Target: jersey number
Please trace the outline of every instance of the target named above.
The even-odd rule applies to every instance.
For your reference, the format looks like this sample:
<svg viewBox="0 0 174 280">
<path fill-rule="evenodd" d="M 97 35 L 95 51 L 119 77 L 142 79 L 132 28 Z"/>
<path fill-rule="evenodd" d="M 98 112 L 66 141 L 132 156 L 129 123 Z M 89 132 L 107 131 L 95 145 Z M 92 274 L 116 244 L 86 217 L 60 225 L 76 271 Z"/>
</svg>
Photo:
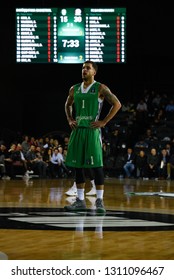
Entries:
<svg viewBox="0 0 174 280">
<path fill-rule="evenodd" d="M 85 106 L 85 100 L 82 100 L 82 107 L 84 110 Z"/>
</svg>

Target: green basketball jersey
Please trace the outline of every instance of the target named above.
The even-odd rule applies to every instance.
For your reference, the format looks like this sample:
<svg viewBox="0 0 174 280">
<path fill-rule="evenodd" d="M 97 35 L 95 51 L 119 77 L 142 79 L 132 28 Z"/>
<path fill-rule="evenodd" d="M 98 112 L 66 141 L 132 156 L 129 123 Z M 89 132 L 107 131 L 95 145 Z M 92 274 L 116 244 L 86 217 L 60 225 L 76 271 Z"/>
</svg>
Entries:
<svg viewBox="0 0 174 280">
<path fill-rule="evenodd" d="M 103 101 L 98 98 L 98 92 L 100 84 L 101 83 L 95 82 L 87 88 L 85 92 L 82 91 L 82 84 L 78 84 L 74 86 L 74 102 L 76 119 L 77 123 L 77 127 L 72 130 L 69 142 L 67 155 L 66 160 L 66 165 L 73 167 L 80 168 L 86 168 L 99 167 L 103 166 L 102 142 L 101 135 L 101 129 L 97 128 L 95 129 L 91 127 L 91 122 L 96 121 L 99 117 Z"/>
<path fill-rule="evenodd" d="M 98 93 L 99 88 L 100 84 L 99 82 L 94 82 L 87 92 L 83 93 L 82 90 L 82 84 L 78 84 L 74 86 L 74 102 L 76 118 L 77 123 L 79 127 L 89 127 L 91 122 L 97 120 L 99 117 L 101 109 L 102 102 L 99 102 Z"/>
</svg>

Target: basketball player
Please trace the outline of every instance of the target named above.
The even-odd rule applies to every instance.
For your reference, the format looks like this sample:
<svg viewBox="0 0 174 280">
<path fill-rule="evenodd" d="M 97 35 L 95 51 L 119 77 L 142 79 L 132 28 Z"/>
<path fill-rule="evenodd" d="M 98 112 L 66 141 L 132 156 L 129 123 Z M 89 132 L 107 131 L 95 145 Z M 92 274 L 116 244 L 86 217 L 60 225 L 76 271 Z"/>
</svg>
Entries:
<svg viewBox="0 0 174 280">
<path fill-rule="evenodd" d="M 121 104 L 117 97 L 113 94 L 107 86 L 94 80 L 98 67 L 96 63 L 92 61 L 87 61 L 83 63 L 82 70 L 82 78 L 83 82 L 75 85 L 70 88 L 68 97 L 65 103 L 65 111 L 68 122 L 72 130 L 69 141 L 65 165 L 75 168 L 75 179 L 77 186 L 77 197 L 75 202 L 68 206 L 63 207 L 67 211 L 73 211 L 84 210 L 86 209 L 86 205 L 84 197 L 85 181 L 84 168 L 92 168 L 94 172 L 95 183 L 96 187 L 96 211 L 100 213 L 104 213 L 106 212 L 103 201 L 104 189 L 103 155 L 102 146 L 101 128 L 103 128 L 115 115 L 121 107 Z M 104 100 L 106 100 L 111 106 L 110 110 L 103 120 L 99 119 L 102 106 Z M 72 114 L 75 110 L 75 116 Z M 74 103 L 74 110 L 73 111 L 73 105 Z"/>
</svg>

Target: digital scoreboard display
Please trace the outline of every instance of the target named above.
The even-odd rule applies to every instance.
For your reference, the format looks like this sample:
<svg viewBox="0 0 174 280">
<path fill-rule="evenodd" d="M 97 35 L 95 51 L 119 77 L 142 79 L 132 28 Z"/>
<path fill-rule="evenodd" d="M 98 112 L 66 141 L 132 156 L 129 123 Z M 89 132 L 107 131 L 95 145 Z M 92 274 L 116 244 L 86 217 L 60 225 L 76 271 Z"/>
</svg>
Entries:
<svg viewBox="0 0 174 280">
<path fill-rule="evenodd" d="M 16 63 L 82 63 L 87 60 L 92 60 L 98 63 L 117 63 L 119 64 L 126 63 L 126 8 L 16 8 Z"/>
</svg>

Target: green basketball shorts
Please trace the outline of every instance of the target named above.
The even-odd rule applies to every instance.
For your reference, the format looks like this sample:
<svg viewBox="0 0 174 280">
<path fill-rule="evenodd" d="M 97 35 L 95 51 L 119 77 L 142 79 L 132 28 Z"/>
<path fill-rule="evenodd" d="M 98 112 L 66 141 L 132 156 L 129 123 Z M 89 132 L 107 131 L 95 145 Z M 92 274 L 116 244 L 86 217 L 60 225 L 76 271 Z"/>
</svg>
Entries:
<svg viewBox="0 0 174 280">
<path fill-rule="evenodd" d="M 103 154 L 102 147 L 101 130 L 99 129 L 95 129 L 87 127 L 79 127 L 72 131 L 70 136 L 65 164 L 68 166 L 78 168 L 85 168 L 102 167 L 103 165 Z"/>
</svg>

